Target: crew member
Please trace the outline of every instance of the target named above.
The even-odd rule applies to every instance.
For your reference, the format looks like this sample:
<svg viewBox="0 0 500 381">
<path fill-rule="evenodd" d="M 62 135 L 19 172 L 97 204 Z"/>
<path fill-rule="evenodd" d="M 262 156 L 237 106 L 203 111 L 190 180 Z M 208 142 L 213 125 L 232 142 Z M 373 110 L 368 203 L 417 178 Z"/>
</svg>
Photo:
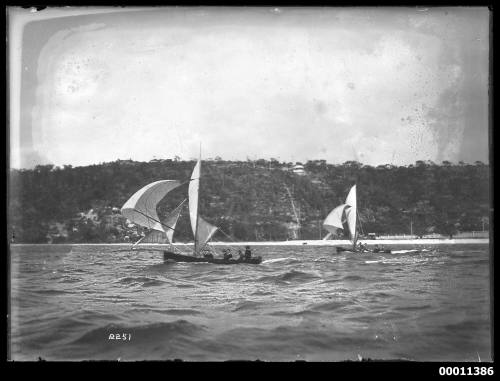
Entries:
<svg viewBox="0 0 500 381">
<path fill-rule="evenodd" d="M 245 249 L 245 259 L 251 259 L 251 251 L 250 246 L 246 246 Z"/>
<path fill-rule="evenodd" d="M 224 249 L 223 252 L 223 257 L 226 261 L 227 260 L 231 258 L 232 258 L 232 254 L 230 253 L 229 249 Z"/>
</svg>

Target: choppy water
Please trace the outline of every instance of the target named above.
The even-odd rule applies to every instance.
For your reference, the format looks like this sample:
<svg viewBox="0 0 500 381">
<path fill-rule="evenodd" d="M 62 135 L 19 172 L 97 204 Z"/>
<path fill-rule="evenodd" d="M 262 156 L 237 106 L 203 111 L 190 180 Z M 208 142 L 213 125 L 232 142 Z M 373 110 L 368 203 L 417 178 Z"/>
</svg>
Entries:
<svg viewBox="0 0 500 381">
<path fill-rule="evenodd" d="M 212 264 L 164 263 L 160 252 L 117 252 L 117 246 L 41 245 L 12 247 L 11 256 L 11 358 L 15 360 L 36 360 L 39 356 L 48 360 L 116 359 L 122 360 L 173 359 L 204 361 L 236 359 L 282 361 L 337 361 L 367 357 L 381 359 L 405 359 L 423 361 L 455 360 L 460 361 L 490 361 L 489 249 L 487 245 L 440 246 L 427 252 L 415 253 L 356 255 L 334 253 L 334 247 L 294 246 L 254 247 L 254 254 L 264 256 L 262 265 L 216 265 Z M 127 340 L 109 340 L 110 334 L 126 334 Z"/>
</svg>

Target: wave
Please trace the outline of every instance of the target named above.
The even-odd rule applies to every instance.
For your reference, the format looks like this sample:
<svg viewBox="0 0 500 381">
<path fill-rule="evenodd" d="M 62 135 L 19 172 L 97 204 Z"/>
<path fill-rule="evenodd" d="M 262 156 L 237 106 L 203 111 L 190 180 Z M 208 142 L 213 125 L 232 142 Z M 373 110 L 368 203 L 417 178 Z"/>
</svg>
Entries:
<svg viewBox="0 0 500 381">
<path fill-rule="evenodd" d="M 263 304 L 264 303 L 252 301 L 243 301 L 238 303 L 237 303 L 236 307 L 232 310 L 234 312 L 244 310 L 242 311 L 248 310 L 252 310 L 257 308 L 257 306 L 259 306 Z"/>
<path fill-rule="evenodd" d="M 166 315 L 183 316 L 188 315 L 186 316 L 202 315 L 203 313 L 194 309 L 186 308 L 176 308 L 164 309 L 154 308 L 149 305 L 140 305 L 140 308 L 134 308 L 130 310 L 130 312 L 149 313 L 149 312 L 162 314 Z"/>
<path fill-rule="evenodd" d="M 296 270 L 292 270 L 282 274 L 276 275 L 266 276 L 256 279 L 257 282 L 268 282 L 287 283 L 293 281 L 298 281 L 306 282 L 321 278 L 319 276 L 306 272 Z"/>
<path fill-rule="evenodd" d="M 51 289 L 42 289 L 40 290 L 34 290 L 33 292 L 37 294 L 48 295 L 57 295 L 69 294 L 73 293 L 70 291 Z"/>
<path fill-rule="evenodd" d="M 275 292 L 267 291 L 258 290 L 253 292 L 249 295 L 260 296 L 273 295 L 274 293 Z"/>
<path fill-rule="evenodd" d="M 181 288 L 196 288 L 197 286 L 193 284 L 187 284 L 183 283 L 181 284 L 176 284 L 176 286 L 174 287 Z"/>
<path fill-rule="evenodd" d="M 158 280 L 158 279 L 146 277 L 126 277 L 118 280 L 117 283 L 119 283 L 129 285 L 141 284 L 141 286 L 146 287 L 157 286 L 167 283 L 164 281 Z"/>
<path fill-rule="evenodd" d="M 269 314 L 269 315 L 274 316 L 296 317 L 298 316 L 301 317 L 306 316 L 317 315 L 321 314 L 321 311 L 319 311 L 308 309 L 303 309 L 305 310 L 295 311 L 276 311 Z"/>
<path fill-rule="evenodd" d="M 426 305 L 410 306 L 399 306 L 395 307 L 395 310 L 408 311 L 415 311 L 427 309 L 432 308 L 432 305 L 428 304 L 424 304 Z"/>
<path fill-rule="evenodd" d="M 361 276 L 357 275 L 348 275 L 344 277 L 343 276 L 342 280 L 355 281 L 360 280 L 364 280 L 365 278 Z"/>
<path fill-rule="evenodd" d="M 326 302 L 313 305 L 309 307 L 311 310 L 316 311 L 333 311 L 347 306 L 349 304 L 345 302 L 334 301 L 330 301 L 332 302 Z"/>
</svg>

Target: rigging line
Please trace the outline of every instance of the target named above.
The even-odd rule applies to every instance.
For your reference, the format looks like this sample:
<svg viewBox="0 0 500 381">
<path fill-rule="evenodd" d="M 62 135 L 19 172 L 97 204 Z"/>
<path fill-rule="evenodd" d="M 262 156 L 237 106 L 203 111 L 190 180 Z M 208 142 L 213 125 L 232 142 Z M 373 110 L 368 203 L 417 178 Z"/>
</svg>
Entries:
<svg viewBox="0 0 500 381">
<path fill-rule="evenodd" d="M 149 216 L 142 212 L 134 208 L 133 210 L 141 214 L 147 218 L 159 223 L 161 225 L 168 228 L 169 229 L 176 231 L 177 230 L 173 228 L 150 216 Z"/>
<path fill-rule="evenodd" d="M 236 242 L 234 239 L 223 230 L 221 228 L 217 229 L 221 232 L 231 240 L 231 241 Z"/>
<path fill-rule="evenodd" d="M 219 232 L 220 231 L 229 238 L 232 242 L 237 243 L 237 241 L 236 241 L 223 230 L 219 228 Z M 238 246 L 242 247 L 245 245 L 235 245 Z"/>
<path fill-rule="evenodd" d="M 360 215 L 358 211 L 359 210 L 356 210 L 357 220 L 359 224 L 360 229 L 362 234 L 364 235 L 364 232 L 361 220 Z"/>
</svg>

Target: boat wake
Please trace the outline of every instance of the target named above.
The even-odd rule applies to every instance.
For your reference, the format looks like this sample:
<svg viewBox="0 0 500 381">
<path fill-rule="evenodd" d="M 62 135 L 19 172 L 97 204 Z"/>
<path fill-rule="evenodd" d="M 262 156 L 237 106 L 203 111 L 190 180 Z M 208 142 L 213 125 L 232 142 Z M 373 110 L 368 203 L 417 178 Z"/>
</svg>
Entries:
<svg viewBox="0 0 500 381">
<path fill-rule="evenodd" d="M 408 249 L 406 250 L 397 250 L 390 252 L 393 254 L 404 254 L 415 253 L 428 252 L 431 250 L 427 249 Z"/>
<path fill-rule="evenodd" d="M 297 258 L 293 257 L 284 257 L 282 258 L 276 258 L 265 260 L 261 263 L 264 264 L 266 264 L 279 262 L 288 261 L 299 261 Z"/>
</svg>

